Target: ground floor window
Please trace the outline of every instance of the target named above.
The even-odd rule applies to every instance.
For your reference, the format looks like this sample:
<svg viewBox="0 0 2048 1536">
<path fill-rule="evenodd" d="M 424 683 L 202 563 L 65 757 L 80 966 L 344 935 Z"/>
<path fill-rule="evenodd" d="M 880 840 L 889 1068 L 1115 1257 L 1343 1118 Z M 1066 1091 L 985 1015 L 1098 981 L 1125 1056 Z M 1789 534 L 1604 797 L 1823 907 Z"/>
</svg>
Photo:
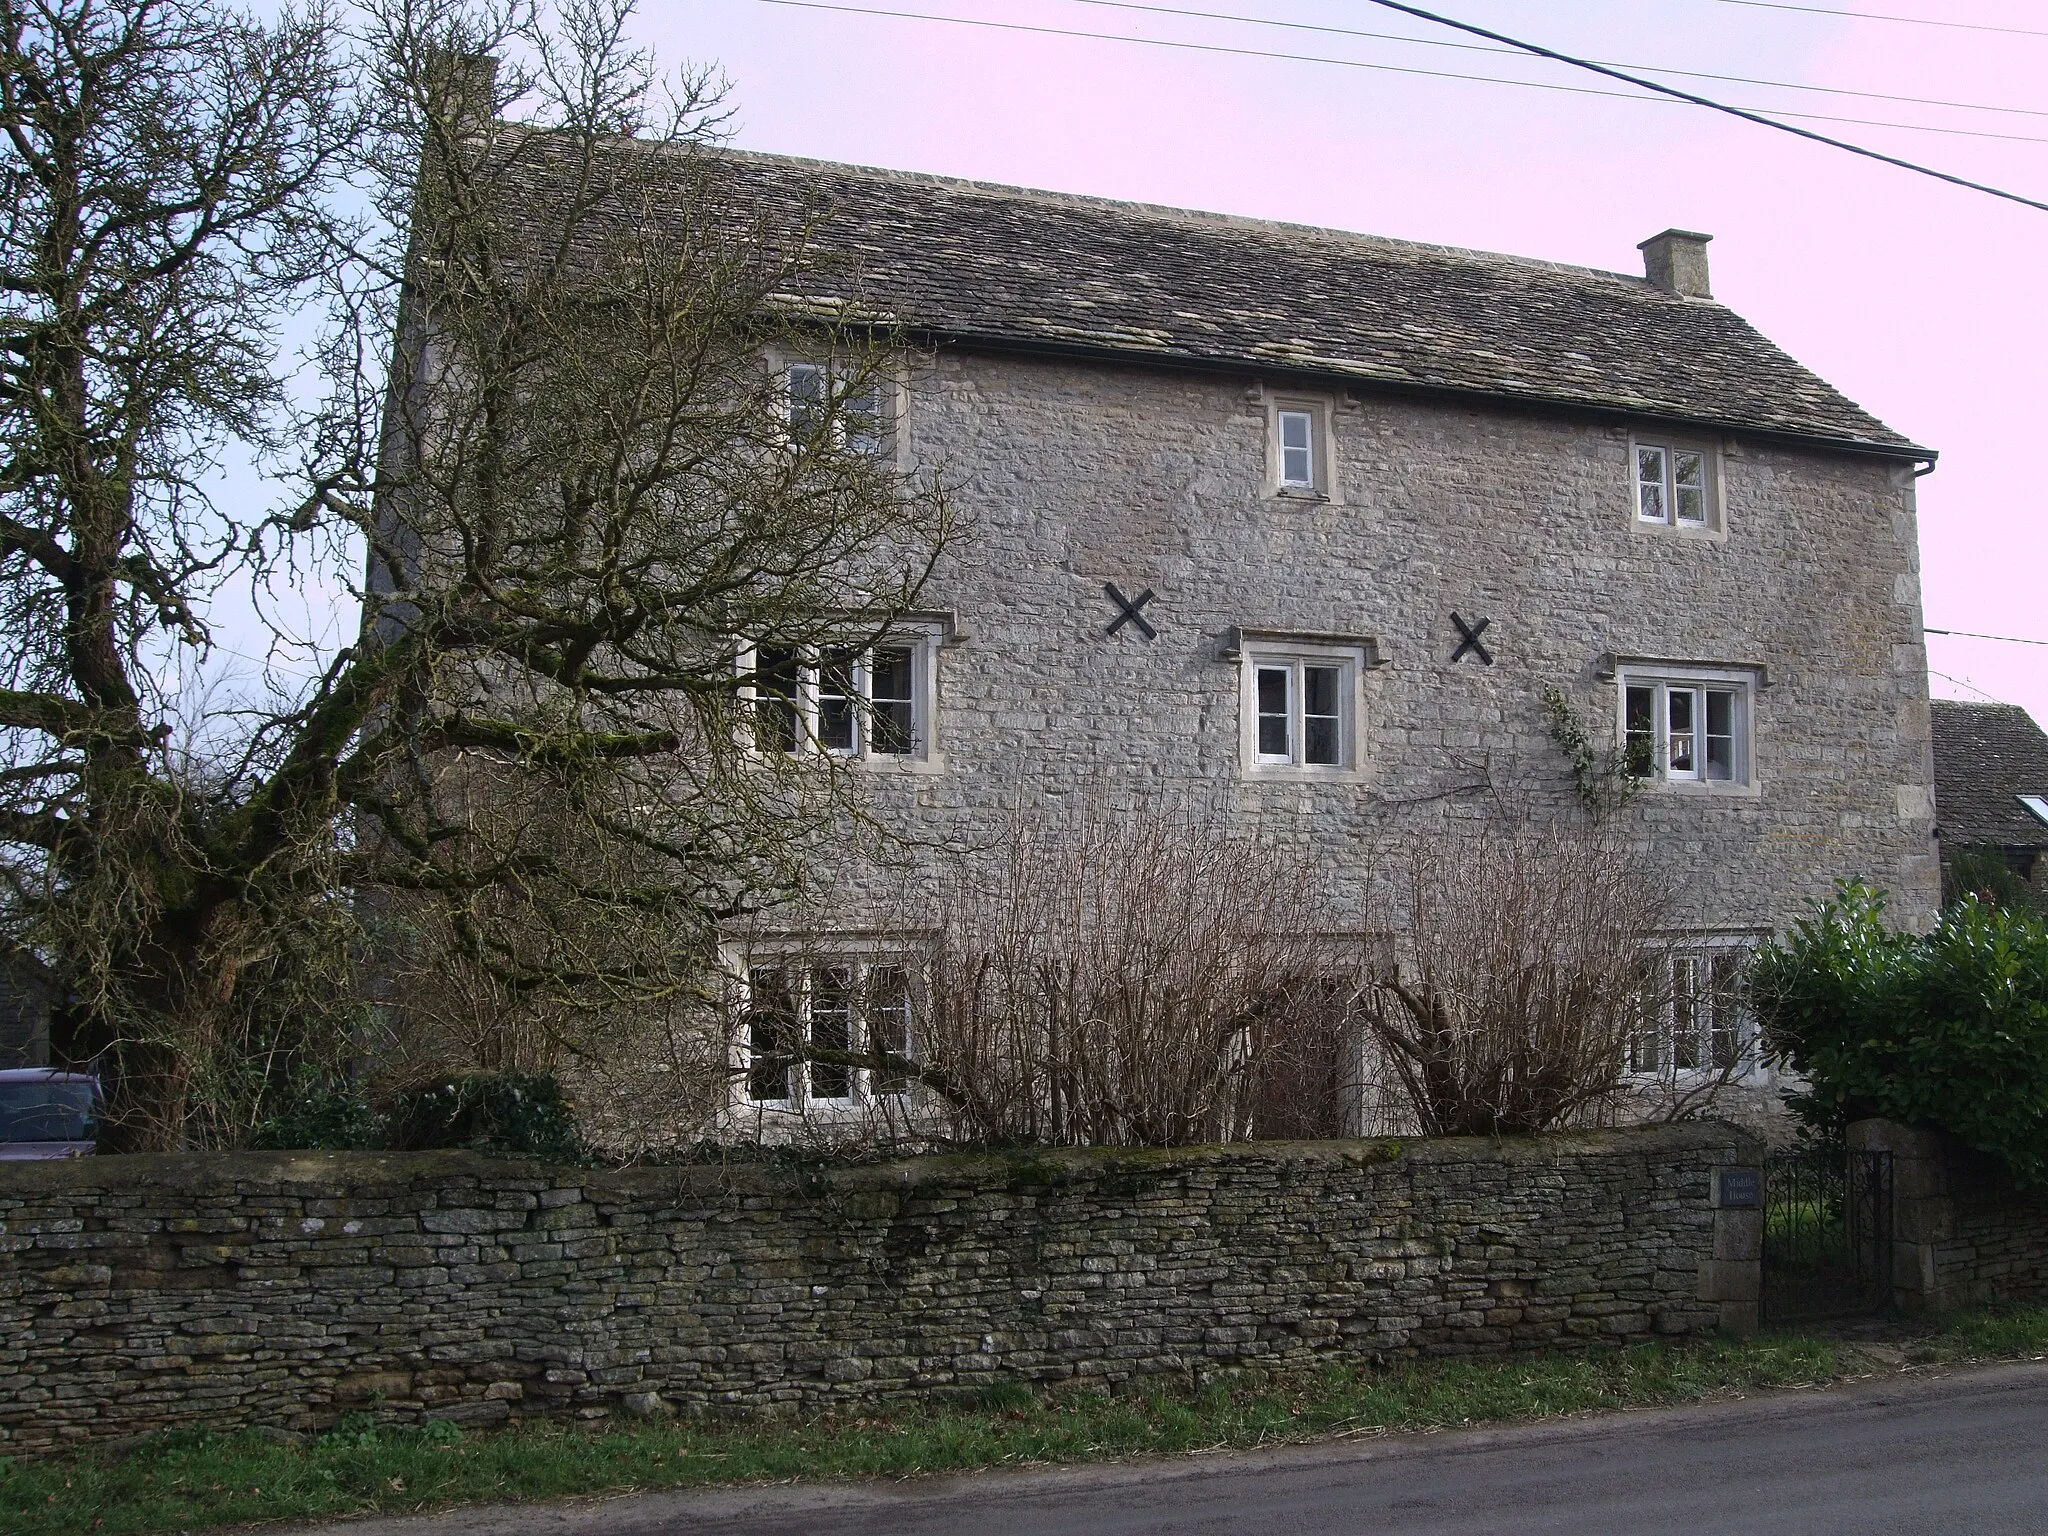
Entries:
<svg viewBox="0 0 2048 1536">
<path fill-rule="evenodd" d="M 852 959 L 751 964 L 744 970 L 741 1029 L 746 1098 L 752 1102 L 792 1107 L 849 1105 L 864 1099 L 908 1094 L 914 1045 L 911 970 L 899 960 Z"/>
<path fill-rule="evenodd" d="M 1630 1071 L 1639 1075 L 1747 1072 L 1756 1063 L 1756 1032 L 1747 1001 L 1747 981 L 1752 940 L 1740 939 L 1677 943 L 1658 954 L 1651 966 L 1630 1046 Z"/>
</svg>

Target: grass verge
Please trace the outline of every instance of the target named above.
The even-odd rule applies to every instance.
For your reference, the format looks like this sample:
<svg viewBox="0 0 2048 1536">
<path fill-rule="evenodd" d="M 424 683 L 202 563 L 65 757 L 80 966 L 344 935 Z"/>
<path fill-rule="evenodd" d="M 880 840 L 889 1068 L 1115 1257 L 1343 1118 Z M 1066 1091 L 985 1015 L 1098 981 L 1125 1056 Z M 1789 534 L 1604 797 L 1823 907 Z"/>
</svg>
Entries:
<svg viewBox="0 0 2048 1536">
<path fill-rule="evenodd" d="M 1754 1340 L 1659 1344 L 1480 1363 L 1437 1362 L 1387 1370 L 1329 1372 L 1296 1378 L 1237 1378 L 1194 1393 L 1036 1393 L 1017 1385 L 991 1388 L 975 1401 L 779 1423 L 668 1423 L 590 1428 L 548 1423 L 467 1435 L 446 1424 L 420 1429 L 379 1426 L 359 1415 L 313 1441 L 279 1445 L 257 1434 L 156 1436 L 131 1449 L 0 1465 L 0 1528 L 19 1536 L 188 1531 L 229 1523 L 414 1511 L 447 1504 L 824 1477 L 901 1476 L 1009 1465 L 1262 1445 L 1329 1435 L 1523 1420 L 1605 1409 L 1676 1404 L 1770 1388 L 1819 1385 L 1872 1372 L 1879 1360 L 1853 1343 L 1817 1336 L 1769 1333 Z M 1903 1344 L 1907 1363 L 2022 1357 L 2048 1352 L 2048 1308 L 1969 1315 Z"/>
</svg>

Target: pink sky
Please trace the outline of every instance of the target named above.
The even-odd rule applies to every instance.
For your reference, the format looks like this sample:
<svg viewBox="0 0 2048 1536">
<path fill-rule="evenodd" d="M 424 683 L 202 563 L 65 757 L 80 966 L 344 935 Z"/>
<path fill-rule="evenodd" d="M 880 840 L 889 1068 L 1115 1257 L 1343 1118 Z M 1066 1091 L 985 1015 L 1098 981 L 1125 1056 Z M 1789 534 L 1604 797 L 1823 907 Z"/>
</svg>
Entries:
<svg viewBox="0 0 2048 1536">
<path fill-rule="evenodd" d="M 2033 455 L 2048 365 L 2048 314 L 2042 296 L 2048 215 L 1702 111 L 1310 64 L 1229 57 L 789 8 L 751 0 L 650 0 L 641 30 L 666 63 L 715 63 L 731 78 L 741 147 L 1310 223 L 1639 273 L 1638 241 L 1671 225 L 1710 232 L 1715 295 L 1888 424 L 1943 455 L 1919 489 L 1927 624 L 2048 640 L 2048 546 Z M 1673 81 L 1737 103 L 2048 138 L 2048 39 L 1832 18 L 1710 1 L 1443 0 L 1448 14 L 1552 46 L 1613 61 L 2030 109 L 2038 116 L 1978 113 L 1694 81 Z M 1478 55 L 1101 8 L 1074 0 L 850 0 L 859 5 L 1602 86 L 1580 72 Z M 2048 201 L 2048 145 L 1814 122 L 1815 129 Z M 1936 695 L 2020 702 L 2048 724 L 2048 649 L 1929 637 Z M 1191 8 L 1454 40 L 1362 0 L 1185 0 Z M 2048 31 L 2048 7 L 2022 0 L 1825 0 L 1836 6 Z"/>
</svg>

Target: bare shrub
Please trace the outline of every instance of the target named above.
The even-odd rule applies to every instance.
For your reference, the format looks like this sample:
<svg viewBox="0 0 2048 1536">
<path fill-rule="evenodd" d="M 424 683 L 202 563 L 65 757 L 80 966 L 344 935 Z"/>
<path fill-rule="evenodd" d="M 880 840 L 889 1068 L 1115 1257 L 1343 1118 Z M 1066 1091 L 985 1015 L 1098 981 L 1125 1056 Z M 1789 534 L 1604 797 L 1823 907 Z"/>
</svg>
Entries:
<svg viewBox="0 0 2048 1536">
<path fill-rule="evenodd" d="M 1204 1141 L 1340 1133 L 1356 1050 L 1347 1025 L 1361 972 L 1362 946 L 1316 933 L 1319 894 L 1308 863 L 1199 813 L 1118 818 L 1093 812 L 1056 831 L 1014 819 L 990 849 L 956 859 L 939 892 L 940 919 L 918 1014 L 914 1065 L 949 1139 L 967 1142 L 1163 1146 Z"/>
<path fill-rule="evenodd" d="M 1664 889 L 1633 856 L 1583 830 L 1483 822 L 1452 824 L 1413 840 L 1398 893 L 1406 908 L 1402 954 L 1374 978 L 1365 1010 L 1372 1038 L 1426 1135 L 1488 1135 L 1533 1132 L 1600 1115 L 1623 1091 L 1631 1040 L 1671 969 L 1664 962 L 1669 905 Z"/>
</svg>

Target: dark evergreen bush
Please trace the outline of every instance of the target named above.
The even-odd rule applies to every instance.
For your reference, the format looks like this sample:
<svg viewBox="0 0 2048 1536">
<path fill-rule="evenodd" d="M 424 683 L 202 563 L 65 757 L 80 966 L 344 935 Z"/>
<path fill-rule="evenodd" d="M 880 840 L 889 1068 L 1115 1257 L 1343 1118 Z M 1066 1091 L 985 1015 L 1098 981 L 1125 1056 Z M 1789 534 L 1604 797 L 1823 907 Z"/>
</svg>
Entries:
<svg viewBox="0 0 2048 1536">
<path fill-rule="evenodd" d="M 309 1072 L 295 1074 L 270 1115 L 255 1128 L 250 1144 L 262 1149 L 321 1150 L 428 1150 L 454 1148 L 561 1163 L 587 1162 L 591 1155 L 576 1126 L 573 1107 L 552 1075 L 514 1072 L 447 1077 L 392 1097 L 380 1110 L 360 1085 L 344 1077 Z"/>
<path fill-rule="evenodd" d="M 449 1077 L 397 1097 L 385 1117 L 385 1144 L 396 1150 L 457 1148 L 564 1163 L 585 1162 L 591 1155 L 576 1126 L 573 1107 L 553 1075 L 518 1072 Z"/>
<path fill-rule="evenodd" d="M 260 1149 L 297 1150 L 363 1150 L 380 1146 L 384 1121 L 368 1099 L 361 1085 L 346 1077 L 315 1071 L 294 1072 L 283 1090 L 275 1094 L 267 1115 L 253 1131 L 249 1144 Z"/>
<path fill-rule="evenodd" d="M 1964 847 L 1950 853 L 1943 874 L 1943 903 L 1952 904 L 1972 896 L 1987 904 L 2029 912 L 2039 917 L 2048 913 L 2042 892 L 2034 888 L 2012 865 L 2002 849 L 1994 847 Z"/>
</svg>

